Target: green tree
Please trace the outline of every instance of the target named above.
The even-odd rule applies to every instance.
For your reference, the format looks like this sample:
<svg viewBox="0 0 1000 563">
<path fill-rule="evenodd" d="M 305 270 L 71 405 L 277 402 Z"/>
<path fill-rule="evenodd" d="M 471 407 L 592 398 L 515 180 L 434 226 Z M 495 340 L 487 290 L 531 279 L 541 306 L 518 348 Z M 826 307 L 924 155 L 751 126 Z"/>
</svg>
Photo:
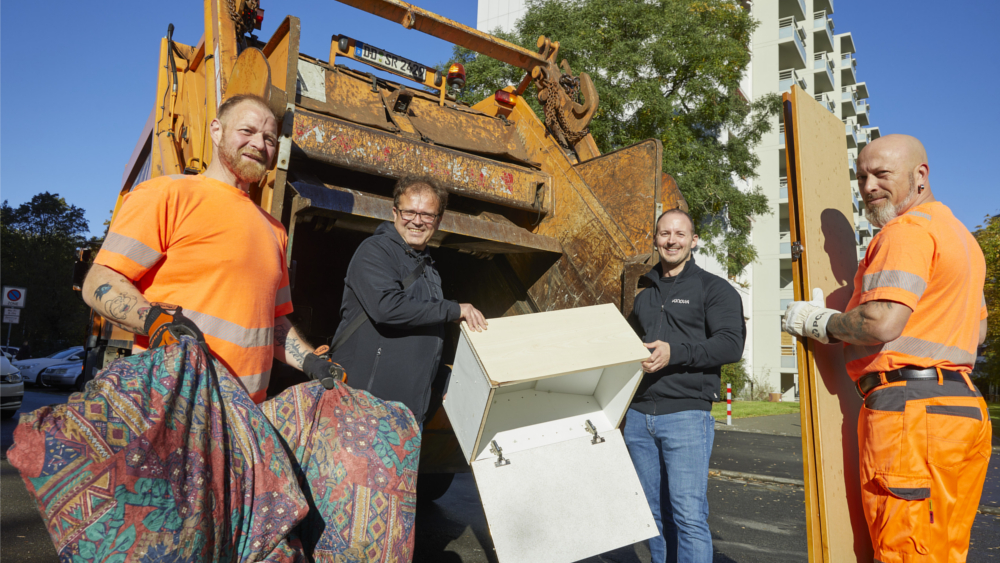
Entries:
<svg viewBox="0 0 1000 563">
<path fill-rule="evenodd" d="M 771 127 L 771 118 L 780 112 L 780 98 L 773 94 L 748 102 L 739 89 L 739 81 L 750 60 L 749 44 L 756 23 L 747 12 L 729 0 L 527 0 L 527 11 L 511 34 L 496 30 L 493 35 L 533 50 L 540 34 L 560 42 L 559 57 L 567 60 L 575 73 L 588 72 L 598 91 L 601 104 L 589 128 L 600 149 L 606 153 L 652 137 L 663 141 L 663 169 L 675 178 L 690 207 L 705 248 L 726 265 L 731 276 L 737 275 L 758 256 L 749 238 L 753 217 L 769 211 L 767 200 L 759 189 L 746 193 L 737 188 L 734 178 L 754 178 L 759 161 L 752 150 Z M 453 60 L 464 63 L 468 82 L 460 99 L 474 104 L 496 90 L 520 82 L 524 71 L 455 46 Z M 534 96 L 526 96 L 541 120 L 540 106 Z"/>
<path fill-rule="evenodd" d="M 45 192 L 35 196 L 28 202 L 12 209 L 5 200 L 0 207 L 0 284 L 27 288 L 26 308 L 21 313 L 20 324 L 14 326 L 12 344 L 20 344 L 22 340 L 28 340 L 36 357 L 69 345 L 82 344 L 89 310 L 80 297 L 72 289 L 72 275 L 76 248 L 89 243 L 85 238 L 89 226 L 82 209 L 69 204 L 57 194 Z M 1 338 L 6 342 L 8 336 L 4 333 Z"/>
<path fill-rule="evenodd" d="M 750 380 L 750 377 L 746 369 L 746 364 L 744 359 L 740 359 L 737 363 L 723 365 L 721 369 L 721 387 L 724 394 L 726 383 L 731 384 L 731 390 L 734 397 L 744 390 Z M 749 392 L 749 388 L 745 391 Z"/>
<path fill-rule="evenodd" d="M 984 362 L 977 364 L 976 369 L 979 381 L 1000 386 L 1000 214 L 991 217 L 987 216 L 985 224 L 974 234 L 984 254 L 986 263 L 986 276 L 984 294 L 988 312 L 988 330 L 985 342 Z"/>
</svg>

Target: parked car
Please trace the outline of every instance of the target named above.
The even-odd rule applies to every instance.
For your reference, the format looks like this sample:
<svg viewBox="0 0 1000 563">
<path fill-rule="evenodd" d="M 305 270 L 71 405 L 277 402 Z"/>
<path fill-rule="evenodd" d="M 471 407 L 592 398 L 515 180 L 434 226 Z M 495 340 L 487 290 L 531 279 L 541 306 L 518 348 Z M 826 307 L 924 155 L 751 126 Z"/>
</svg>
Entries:
<svg viewBox="0 0 1000 563">
<path fill-rule="evenodd" d="M 34 385 L 38 384 L 38 374 L 43 370 L 51 366 L 64 363 L 71 361 L 83 360 L 86 356 L 82 346 L 77 346 L 65 349 L 46 357 L 16 361 L 12 364 L 19 369 L 24 382 L 30 385 Z"/>
<path fill-rule="evenodd" d="M 16 414 L 22 403 L 24 392 L 24 387 L 19 370 L 10 363 L 6 356 L 0 356 L 0 418 L 5 419 L 10 419 Z"/>
<path fill-rule="evenodd" d="M 38 384 L 43 386 L 60 387 L 72 386 L 82 391 L 83 383 L 82 375 L 84 364 L 84 360 L 82 356 L 79 360 L 69 361 L 47 367 L 41 370 L 38 375 Z"/>
<path fill-rule="evenodd" d="M 12 361 L 19 350 L 19 347 L 11 346 L 0 346 L 0 351 L 2 351 L 3 356 Z"/>
</svg>

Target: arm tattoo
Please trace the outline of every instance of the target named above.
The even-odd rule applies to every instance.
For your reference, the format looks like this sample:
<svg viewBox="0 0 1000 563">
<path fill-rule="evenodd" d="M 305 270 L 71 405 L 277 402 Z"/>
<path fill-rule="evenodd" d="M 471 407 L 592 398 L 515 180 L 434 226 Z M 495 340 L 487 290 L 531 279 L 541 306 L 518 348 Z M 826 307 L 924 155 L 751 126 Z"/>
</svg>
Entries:
<svg viewBox="0 0 1000 563">
<path fill-rule="evenodd" d="M 873 320 L 864 313 L 869 308 L 880 308 L 893 309 L 893 303 L 882 301 L 871 301 L 845 313 L 833 315 L 829 320 L 828 329 L 828 334 L 836 337 L 840 340 L 868 345 L 882 344 L 878 339 L 873 336 L 865 326 L 866 321 Z"/>
<path fill-rule="evenodd" d="M 296 362 L 300 367 L 304 361 L 306 355 L 306 351 L 301 346 L 297 338 L 293 338 L 288 341 L 288 345 L 286 346 L 286 350 Z"/>
<path fill-rule="evenodd" d="M 100 301 L 102 300 L 103 296 L 111 290 L 111 284 L 105 283 L 100 286 L 95 290 L 94 295 L 97 300 Z"/>
<path fill-rule="evenodd" d="M 125 319 L 128 312 L 137 304 L 137 298 L 121 293 L 119 296 L 108 302 L 105 307 L 105 311 L 114 319 L 120 321 Z"/>
<path fill-rule="evenodd" d="M 286 346 L 287 339 L 289 332 L 289 327 L 282 325 L 276 325 L 274 329 L 274 339 L 275 345 L 279 348 L 284 349 Z"/>
<path fill-rule="evenodd" d="M 138 319 L 144 323 L 148 315 L 151 307 L 144 307 L 139 309 L 138 309 L 137 313 L 138 315 Z"/>
</svg>

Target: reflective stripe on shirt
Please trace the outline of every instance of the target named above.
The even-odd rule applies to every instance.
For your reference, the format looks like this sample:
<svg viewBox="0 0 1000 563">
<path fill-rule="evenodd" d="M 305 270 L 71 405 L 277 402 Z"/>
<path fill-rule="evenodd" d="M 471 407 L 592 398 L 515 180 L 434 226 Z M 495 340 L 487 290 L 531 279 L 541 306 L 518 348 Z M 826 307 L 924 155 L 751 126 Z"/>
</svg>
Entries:
<svg viewBox="0 0 1000 563">
<path fill-rule="evenodd" d="M 883 270 L 872 274 L 867 274 L 863 276 L 863 291 L 866 292 L 874 289 L 890 287 L 903 289 L 914 294 L 919 298 L 925 290 L 927 285 L 923 278 L 917 275 L 901 270 Z"/>
<path fill-rule="evenodd" d="M 114 232 L 109 232 L 102 246 L 103 249 L 122 255 L 145 268 L 151 268 L 164 256 L 140 241 Z"/>
<path fill-rule="evenodd" d="M 847 363 L 865 358 L 883 352 L 893 351 L 921 358 L 929 358 L 933 360 L 945 360 L 957 365 L 974 365 L 976 354 L 954 346 L 949 346 L 913 337 L 904 336 L 882 345 L 867 346 L 848 344 L 845 351 Z"/>
<path fill-rule="evenodd" d="M 184 309 L 182 314 L 196 323 L 201 330 L 206 334 L 244 348 L 248 348 L 264 346 L 273 346 L 273 327 L 261 328 L 246 328 L 231 322 L 213 316 L 188 309 Z"/>
</svg>

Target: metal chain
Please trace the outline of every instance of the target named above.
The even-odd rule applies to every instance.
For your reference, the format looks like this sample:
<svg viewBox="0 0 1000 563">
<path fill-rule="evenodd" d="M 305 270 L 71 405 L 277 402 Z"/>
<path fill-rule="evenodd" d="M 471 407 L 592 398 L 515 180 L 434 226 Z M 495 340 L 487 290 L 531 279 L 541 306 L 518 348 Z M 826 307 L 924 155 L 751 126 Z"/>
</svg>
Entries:
<svg viewBox="0 0 1000 563">
<path fill-rule="evenodd" d="M 234 23 L 235 30 L 237 36 L 241 36 L 246 33 L 252 32 L 254 26 L 247 27 L 247 23 L 238 11 L 237 6 L 240 0 L 227 0 L 227 4 L 230 18 Z M 259 0 L 245 0 L 246 10 L 254 14 L 259 4 Z"/>
<path fill-rule="evenodd" d="M 568 97 L 575 101 L 580 89 L 579 80 L 563 74 L 557 82 L 540 77 L 539 82 L 542 88 L 550 91 L 544 109 L 546 126 L 553 130 L 557 130 L 561 132 L 568 143 L 573 144 L 577 143 L 589 134 L 589 127 L 579 131 L 573 131 L 569 126 L 558 100 L 555 88 L 562 88 Z M 572 148 L 560 139 L 557 139 L 564 148 Z"/>
</svg>

